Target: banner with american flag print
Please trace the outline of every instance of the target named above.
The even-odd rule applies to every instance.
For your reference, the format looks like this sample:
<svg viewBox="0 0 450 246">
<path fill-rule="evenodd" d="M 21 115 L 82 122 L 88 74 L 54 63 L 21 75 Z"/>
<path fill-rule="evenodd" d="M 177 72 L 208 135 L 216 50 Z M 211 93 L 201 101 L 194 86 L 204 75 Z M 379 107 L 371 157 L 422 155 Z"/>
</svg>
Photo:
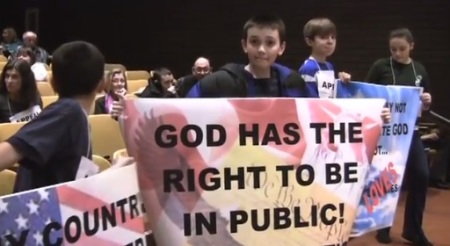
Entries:
<svg viewBox="0 0 450 246">
<path fill-rule="evenodd" d="M 29 246 L 66 245 L 101 246 L 146 245 L 143 216 L 145 212 L 140 198 L 135 164 L 117 169 L 112 169 L 90 177 L 71 182 L 16 194 L 0 197 L 0 245 L 18 245 Z"/>
<path fill-rule="evenodd" d="M 209 245 L 232 246 L 278 245 L 312 246 L 325 245 L 345 245 L 350 234 L 367 172 L 381 129 L 381 113 L 385 99 L 332 99 L 256 98 L 222 99 L 139 99 L 126 101 L 122 124 L 128 154 L 136 160 L 140 187 L 153 233 L 158 246 L 186 246 Z M 281 175 L 280 169 L 298 170 Z M 342 172 L 341 178 L 337 178 L 332 172 Z M 357 142 L 352 126 L 357 126 Z"/>
</svg>

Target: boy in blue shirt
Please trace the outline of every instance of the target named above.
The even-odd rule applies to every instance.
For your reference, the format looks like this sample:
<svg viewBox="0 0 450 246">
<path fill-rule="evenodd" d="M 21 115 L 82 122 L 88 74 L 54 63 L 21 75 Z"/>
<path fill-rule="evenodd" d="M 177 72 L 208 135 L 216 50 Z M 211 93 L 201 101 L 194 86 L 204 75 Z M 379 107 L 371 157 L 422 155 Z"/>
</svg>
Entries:
<svg viewBox="0 0 450 246">
<path fill-rule="evenodd" d="M 325 60 L 332 55 L 336 46 L 336 34 L 337 32 L 335 24 L 330 20 L 326 18 L 315 18 L 307 22 L 304 27 L 303 32 L 306 44 L 311 47 L 311 54 L 309 58 L 305 60 L 302 66 L 300 67 L 299 72 L 306 83 L 309 91 L 314 97 L 327 98 L 334 98 L 336 93 L 335 86 L 335 74 L 333 65 Z M 351 77 L 348 73 L 340 72 L 338 75 L 339 79 L 346 82 L 350 81 Z"/>
<path fill-rule="evenodd" d="M 92 159 L 91 141 L 88 118 L 88 113 L 95 99 L 96 93 L 102 86 L 105 62 L 102 53 L 92 44 L 80 41 L 62 44 L 53 54 L 52 67 L 52 86 L 59 97 L 57 101 L 43 109 L 40 115 L 25 125 L 14 135 L 4 142 L 0 143 L 0 172 L 19 162 L 14 192 L 20 192 L 71 181 L 94 174 L 97 169 L 91 162 L 82 160 Z"/>
<path fill-rule="evenodd" d="M 309 97 L 311 96 L 306 89 L 304 81 L 298 73 L 284 66 L 275 63 L 276 59 L 283 54 L 285 47 L 285 24 L 279 17 L 271 15 L 257 15 L 246 22 L 244 26 L 241 43 L 243 51 L 248 55 L 249 62 L 247 65 L 235 64 L 228 64 L 221 68 L 217 71 L 200 80 L 188 93 L 186 97 L 196 98 L 199 97 L 293 97 Z"/>
</svg>

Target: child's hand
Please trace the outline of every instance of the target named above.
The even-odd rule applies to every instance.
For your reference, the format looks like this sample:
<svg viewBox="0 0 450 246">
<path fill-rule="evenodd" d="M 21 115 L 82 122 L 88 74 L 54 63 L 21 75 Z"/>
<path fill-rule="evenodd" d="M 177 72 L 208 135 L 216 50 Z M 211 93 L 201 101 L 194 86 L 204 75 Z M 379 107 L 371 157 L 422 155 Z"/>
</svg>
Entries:
<svg viewBox="0 0 450 246">
<path fill-rule="evenodd" d="M 176 94 L 175 86 L 172 85 L 172 86 L 167 89 L 167 91 L 171 92 L 172 94 Z"/>
<path fill-rule="evenodd" d="M 384 124 L 385 123 L 389 123 L 391 119 L 391 114 L 389 108 L 383 108 L 382 112 L 381 113 L 381 118 Z"/>
<path fill-rule="evenodd" d="M 430 106 L 432 101 L 432 97 L 431 97 L 430 93 L 423 93 L 420 98 L 424 106 L 427 108 Z"/>
<path fill-rule="evenodd" d="M 125 96 L 127 94 L 127 90 L 124 88 L 121 89 L 117 91 L 114 91 L 116 92 L 114 93 L 120 97 L 121 96 Z"/>
<path fill-rule="evenodd" d="M 338 77 L 342 82 L 346 83 L 351 81 L 351 75 L 345 72 L 339 72 Z"/>
</svg>

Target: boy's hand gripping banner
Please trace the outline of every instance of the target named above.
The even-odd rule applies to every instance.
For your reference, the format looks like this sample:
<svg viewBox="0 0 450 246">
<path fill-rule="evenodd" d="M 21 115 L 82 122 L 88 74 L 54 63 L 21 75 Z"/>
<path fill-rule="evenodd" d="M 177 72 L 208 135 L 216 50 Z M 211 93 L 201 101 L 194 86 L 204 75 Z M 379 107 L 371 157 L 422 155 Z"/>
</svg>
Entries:
<svg viewBox="0 0 450 246">
<path fill-rule="evenodd" d="M 144 211 L 140 197 L 135 164 L 114 170 L 109 170 L 88 178 L 62 184 L 24 192 L 2 197 L 0 197 L 0 245 L 35 246 L 70 245 L 91 246 L 89 245 L 102 246 L 145 245 L 146 240 L 145 235 L 143 216 Z"/>
<path fill-rule="evenodd" d="M 385 103 L 384 99 L 340 99 L 334 100 L 302 99 L 138 99 L 126 101 L 123 126 L 129 155 L 136 159 L 140 187 L 153 233 L 159 246 L 198 245 L 250 246 L 257 245 L 294 245 L 298 246 L 341 245 L 346 243 L 350 234 L 369 166 L 381 132 L 380 112 Z"/>
<path fill-rule="evenodd" d="M 357 216 L 353 227 L 352 236 L 358 236 L 374 230 L 391 226 L 394 219 L 407 160 L 412 137 L 417 119 L 418 111 L 421 105 L 420 100 L 421 87 L 385 86 L 363 83 L 353 82 L 345 84 L 338 83 L 337 97 L 343 98 L 384 98 L 387 102 L 385 106 L 391 110 L 391 122 L 382 126 L 382 136 L 377 145 L 371 167 L 367 178 L 358 209 Z"/>
</svg>

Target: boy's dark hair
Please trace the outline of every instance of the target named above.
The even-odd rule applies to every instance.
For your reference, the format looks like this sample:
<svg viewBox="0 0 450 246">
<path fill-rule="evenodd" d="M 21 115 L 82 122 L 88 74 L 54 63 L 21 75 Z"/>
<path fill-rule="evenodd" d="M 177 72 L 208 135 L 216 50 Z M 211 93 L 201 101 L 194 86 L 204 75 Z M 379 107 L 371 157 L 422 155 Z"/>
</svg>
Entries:
<svg viewBox="0 0 450 246">
<path fill-rule="evenodd" d="M 407 28 L 399 28 L 391 31 L 389 35 L 389 40 L 393 39 L 394 38 L 405 38 L 408 43 L 413 43 L 414 41 L 414 39 L 411 31 Z"/>
<path fill-rule="evenodd" d="M 86 96 L 91 94 L 96 91 L 97 87 L 104 77 L 104 72 L 105 60 L 103 55 L 96 46 L 90 43 L 82 41 L 75 41 L 73 42 L 65 43 L 56 49 L 53 54 L 52 65 L 52 85 L 56 93 L 58 93 L 59 97 L 69 97 Z"/>
<path fill-rule="evenodd" d="M 159 68 L 154 70 L 154 72 L 160 73 L 159 74 L 160 76 L 171 75 L 172 75 L 172 74 L 171 70 L 166 67 L 161 67 Z"/>
<path fill-rule="evenodd" d="M 12 70 L 12 69 L 16 70 L 19 74 L 21 78 L 21 88 L 19 93 L 19 97 L 22 103 L 29 104 L 29 106 L 34 106 L 38 101 L 39 94 L 34 74 L 31 69 L 30 64 L 26 61 L 18 59 L 8 61 L 4 67 L 0 77 L 0 94 L 7 95 L 8 93 L 5 80 L 6 78 L 7 71 Z"/>
<path fill-rule="evenodd" d="M 16 56 L 17 58 L 23 54 L 24 54 L 30 57 L 30 65 L 34 65 L 32 64 L 36 63 L 36 54 L 31 48 L 22 46 L 17 50 Z"/>
<path fill-rule="evenodd" d="M 336 36 L 337 32 L 337 30 L 336 26 L 330 19 L 326 18 L 316 18 L 309 20 L 305 25 L 303 31 L 304 38 L 307 39 L 313 40 L 317 36 L 321 36 L 332 35 Z"/>
<path fill-rule="evenodd" d="M 249 29 L 254 27 L 265 28 L 270 28 L 278 31 L 280 40 L 280 43 L 284 42 L 286 37 L 286 28 L 284 23 L 282 19 L 276 15 L 262 14 L 261 15 L 257 15 L 251 18 L 244 24 L 243 28 L 242 39 L 247 40 L 248 36 L 248 31 Z"/>
</svg>

